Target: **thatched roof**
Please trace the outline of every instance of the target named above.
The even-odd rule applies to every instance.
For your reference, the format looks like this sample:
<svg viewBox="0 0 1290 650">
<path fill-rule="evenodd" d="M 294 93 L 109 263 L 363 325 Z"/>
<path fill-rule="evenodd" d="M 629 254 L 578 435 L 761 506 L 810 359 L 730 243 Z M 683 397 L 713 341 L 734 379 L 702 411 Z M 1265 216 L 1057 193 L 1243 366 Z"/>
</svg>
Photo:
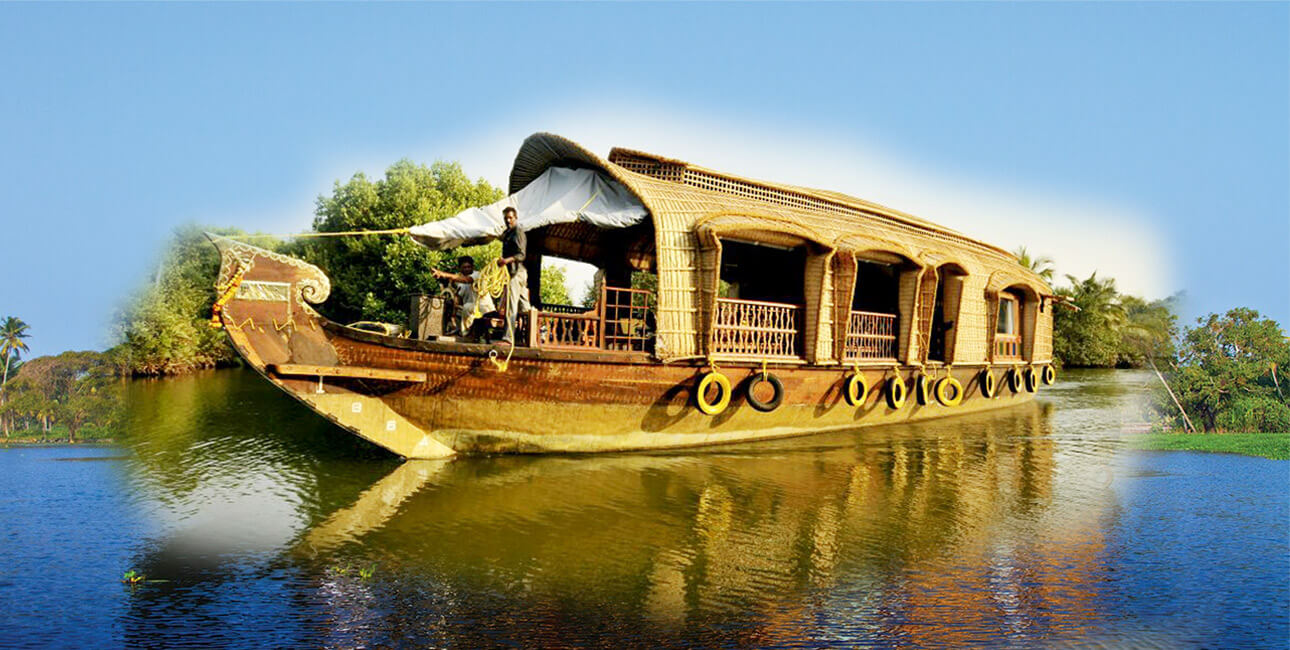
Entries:
<svg viewBox="0 0 1290 650">
<path fill-rule="evenodd" d="M 804 239 L 826 249 L 863 256 L 866 251 L 894 252 L 925 268 L 954 263 L 973 275 L 988 277 L 991 288 L 1003 282 L 1024 285 L 1037 295 L 1051 295 L 1051 288 L 1037 275 L 1021 266 L 1011 253 L 926 220 L 842 193 L 746 178 L 697 166 L 686 162 L 629 149 L 614 148 L 606 160 L 564 137 L 540 132 L 526 139 L 518 152 L 510 175 L 509 192 L 517 192 L 551 166 L 589 167 L 601 170 L 630 189 L 650 212 L 655 232 L 655 253 L 660 274 L 659 299 L 660 334 L 671 333 L 685 338 L 700 330 L 698 292 L 708 288 L 700 269 L 700 232 L 719 227 L 724 232 L 764 233 L 767 237 Z"/>
</svg>

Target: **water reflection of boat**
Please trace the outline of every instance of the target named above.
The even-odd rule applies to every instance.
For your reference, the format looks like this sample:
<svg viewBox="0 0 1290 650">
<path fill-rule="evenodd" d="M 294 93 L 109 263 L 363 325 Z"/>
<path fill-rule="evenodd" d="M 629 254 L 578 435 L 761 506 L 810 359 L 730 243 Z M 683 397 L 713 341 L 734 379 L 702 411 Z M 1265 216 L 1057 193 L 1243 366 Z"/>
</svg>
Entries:
<svg viewBox="0 0 1290 650">
<path fill-rule="evenodd" d="M 589 309 L 543 304 L 528 314 L 526 342 L 503 361 L 488 358 L 497 349 L 459 341 L 396 338 L 332 323 L 309 306 L 327 299 L 331 282 L 317 267 L 242 243 L 213 236 L 222 254 L 220 319 L 241 357 L 270 381 L 338 424 L 406 458 L 440 458 L 463 452 L 609 451 L 696 446 L 942 417 L 1026 402 L 1047 376 L 1051 355 L 1052 289 L 1004 251 L 903 213 L 836 193 L 755 181 L 640 152 L 616 149 L 605 160 L 560 137 L 540 133 L 524 141 L 511 174 L 509 201 L 539 202 L 519 218 L 528 236 L 527 266 L 531 293 L 537 296 L 544 254 L 594 263 L 604 272 L 599 302 Z M 413 230 L 418 242 L 437 248 L 498 236 L 501 203 Z M 653 274 L 658 290 L 630 289 L 633 273 Z"/>
<path fill-rule="evenodd" d="M 595 458 L 492 458 L 466 462 L 416 461 L 405 464 L 303 534 L 296 550 L 331 564 L 356 554 L 406 575 L 433 576 L 468 593 L 520 593 L 516 608 L 554 607 L 577 612 L 607 602 L 664 627 L 704 620 L 756 620 L 763 638 L 792 637 L 808 614 L 826 594 L 849 601 L 846 613 L 884 633 L 911 638 L 950 632 L 969 644 L 1006 616 L 1033 623 L 1051 615 L 1073 628 L 1096 619 L 1088 585 L 1096 579 L 1106 493 L 1097 481 L 1079 483 L 1103 457 L 1076 459 L 1060 501 L 1054 493 L 1059 461 L 1039 408 L 1025 408 L 1014 414 L 964 417 L 962 427 L 895 427 L 867 437 L 825 436 L 807 443 L 770 443 L 773 449 L 734 449 L 679 455 L 612 455 Z M 537 615 L 523 610 L 515 616 L 526 621 Z"/>
</svg>

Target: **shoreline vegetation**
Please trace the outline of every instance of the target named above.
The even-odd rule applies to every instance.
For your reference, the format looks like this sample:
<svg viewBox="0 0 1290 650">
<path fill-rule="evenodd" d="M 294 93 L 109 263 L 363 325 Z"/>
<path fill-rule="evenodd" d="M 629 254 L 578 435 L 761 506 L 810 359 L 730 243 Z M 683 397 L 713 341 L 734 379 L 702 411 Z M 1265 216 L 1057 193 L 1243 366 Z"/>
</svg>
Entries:
<svg viewBox="0 0 1290 650">
<path fill-rule="evenodd" d="M 1282 432 L 1215 433 L 1211 432 L 1201 433 L 1154 432 L 1134 435 L 1129 438 L 1130 447 L 1144 451 L 1184 451 L 1214 453 L 1227 453 L 1259 457 L 1275 460 L 1290 460 L 1290 433 Z"/>
<path fill-rule="evenodd" d="M 236 229 L 189 224 L 176 229 L 150 278 L 113 316 L 115 346 L 103 352 L 70 352 L 23 361 L 29 327 L 12 316 L 0 328 L 3 376 L 0 380 L 0 421 L 4 434 L 52 440 L 65 431 L 68 442 L 85 437 L 92 426 L 112 432 L 121 418 L 123 378 L 172 376 L 241 364 L 222 331 L 210 324 L 220 257 L 203 232 L 251 238 L 257 246 L 297 257 L 321 268 L 333 281 L 332 293 L 319 310 L 338 322 L 369 321 L 403 322 L 409 295 L 441 291 L 434 270 L 455 271 L 458 255 L 471 255 L 480 266 L 499 257 L 499 242 L 434 252 L 402 236 L 387 234 L 356 238 L 303 238 L 285 241 L 272 235 L 248 234 Z M 1278 324 L 1245 307 L 1210 315 L 1179 331 L 1177 312 L 1179 296 L 1153 301 L 1120 293 L 1113 278 L 1065 276 L 1065 284 L 1054 283 L 1054 260 L 1031 255 L 1023 246 L 1014 252 L 1020 264 L 1046 279 L 1066 304 L 1054 308 L 1053 361 L 1061 368 L 1151 368 L 1159 382 L 1150 395 L 1157 429 L 1190 433 L 1290 431 L 1290 404 L 1278 373 L 1290 364 L 1290 340 Z M 360 172 L 317 198 L 312 233 L 396 229 L 448 218 L 469 207 L 489 204 L 503 193 L 482 179 L 471 181 L 458 163 L 440 161 L 428 166 L 401 159 L 374 181 Z M 572 304 L 561 267 L 542 269 L 541 303 Z"/>
</svg>

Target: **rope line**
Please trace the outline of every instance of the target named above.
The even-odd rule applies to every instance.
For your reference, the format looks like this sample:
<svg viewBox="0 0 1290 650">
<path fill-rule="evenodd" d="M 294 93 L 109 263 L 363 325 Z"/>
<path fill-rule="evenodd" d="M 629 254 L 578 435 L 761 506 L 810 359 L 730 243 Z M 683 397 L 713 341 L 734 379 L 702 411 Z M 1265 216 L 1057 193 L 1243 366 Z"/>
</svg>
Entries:
<svg viewBox="0 0 1290 650">
<path fill-rule="evenodd" d="M 405 234 L 410 232 L 410 227 L 379 230 L 366 230 L 298 233 L 290 234 L 258 234 L 224 235 L 227 239 L 277 238 L 281 239 L 292 238 L 311 238 L 357 236 L 396 234 Z"/>
</svg>

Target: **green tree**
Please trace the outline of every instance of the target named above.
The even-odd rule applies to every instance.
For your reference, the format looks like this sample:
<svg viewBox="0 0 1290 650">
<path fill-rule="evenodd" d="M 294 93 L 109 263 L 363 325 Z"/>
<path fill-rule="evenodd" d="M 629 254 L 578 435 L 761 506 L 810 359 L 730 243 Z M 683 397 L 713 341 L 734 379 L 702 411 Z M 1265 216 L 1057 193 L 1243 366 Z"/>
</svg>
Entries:
<svg viewBox="0 0 1290 650">
<path fill-rule="evenodd" d="M 215 295 L 213 287 L 220 266 L 219 254 L 204 235 L 205 230 L 231 236 L 244 235 L 237 229 L 203 227 L 190 223 L 176 229 L 164 250 L 148 285 L 142 288 L 116 318 L 116 334 L 121 343 L 109 353 L 109 363 L 136 375 L 166 375 L 236 363 L 236 357 L 223 331 L 207 325 Z M 271 249 L 279 247 L 276 241 L 257 239 L 255 244 Z"/>
<path fill-rule="evenodd" d="M 568 291 L 565 269 L 559 266 L 548 265 L 541 268 L 540 295 L 541 303 L 545 305 L 553 304 L 566 305 L 572 304 Z"/>
<path fill-rule="evenodd" d="M 1116 366 L 1121 348 L 1121 329 L 1126 320 L 1127 314 L 1113 279 L 1099 279 L 1095 272 L 1083 280 L 1067 275 L 1070 286 L 1057 289 L 1057 293 L 1066 297 L 1077 307 L 1077 311 L 1059 308 L 1054 311 L 1054 332 L 1053 337 L 1054 355 L 1066 366 Z"/>
<path fill-rule="evenodd" d="M 1019 246 L 1013 253 L 1018 259 L 1020 265 L 1034 272 L 1047 282 L 1051 283 L 1054 276 L 1054 262 L 1050 257 L 1046 256 L 1032 257 L 1028 252 L 1025 246 Z"/>
<path fill-rule="evenodd" d="M 1167 375 L 1181 405 L 1194 423 L 1208 431 L 1290 431 L 1290 405 L 1279 374 L 1290 362 L 1290 342 L 1278 324 L 1248 308 L 1235 308 L 1221 316 L 1213 314 L 1198 320 L 1196 326 L 1185 330 L 1179 341 L 1176 359 Z M 1175 411 L 1160 409 L 1173 424 L 1180 424 L 1181 416 Z"/>
<path fill-rule="evenodd" d="M 1150 363 L 1157 359 L 1173 357 L 1173 341 L 1177 333 L 1176 296 L 1163 300 L 1150 301 L 1134 296 L 1120 296 L 1120 303 L 1124 310 L 1124 322 L 1118 327 L 1121 341 L 1117 355 L 1117 366 L 1139 367 Z"/>
<path fill-rule="evenodd" d="M 0 391 L 8 379 L 11 360 L 20 357 L 21 353 L 29 349 L 23 338 L 29 338 L 29 326 L 19 318 L 9 316 L 0 325 L 0 354 L 4 359 L 3 377 L 0 381 Z"/>
<path fill-rule="evenodd" d="M 100 374 L 77 381 L 53 409 L 56 416 L 68 429 L 68 442 L 75 442 L 78 431 L 89 424 L 96 424 L 102 427 L 112 427 L 115 420 L 120 417 L 120 401 L 113 391 L 118 387 L 111 385 L 111 379 Z"/>
<path fill-rule="evenodd" d="M 11 316 L 6 318 L 0 326 L 0 353 L 4 358 L 3 376 L 0 380 L 0 404 L 7 402 L 6 386 L 8 379 L 11 359 L 16 358 L 29 349 L 23 338 L 29 338 L 29 326 L 19 318 Z M 4 433 L 7 438 L 10 432 L 10 415 L 6 413 L 2 418 L 4 425 Z"/>
<path fill-rule="evenodd" d="M 400 323 L 406 319 L 408 295 L 438 291 L 431 269 L 455 270 L 457 254 L 471 254 L 479 267 L 497 257 L 501 246 L 496 243 L 450 251 L 431 251 L 419 245 L 406 235 L 376 235 L 361 237 L 302 239 L 288 246 L 286 251 L 320 267 L 331 278 L 332 292 L 323 310 L 339 321 L 370 320 Z M 396 229 L 441 220 L 468 208 L 496 202 L 503 193 L 483 180 L 470 181 L 458 163 L 437 162 L 429 167 L 402 160 L 387 168 L 384 179 L 371 180 L 359 172 L 346 183 L 336 182 L 331 195 L 318 197 L 313 230 L 320 232 Z"/>
<path fill-rule="evenodd" d="M 55 421 L 68 427 L 70 441 L 74 441 L 78 432 L 89 423 L 109 428 L 115 425 L 121 413 L 120 385 L 108 355 L 91 351 L 68 351 L 55 356 L 38 357 L 24 364 L 13 382 L 18 398 L 8 407 L 11 414 L 40 420 L 43 430 L 49 431 Z"/>
</svg>

